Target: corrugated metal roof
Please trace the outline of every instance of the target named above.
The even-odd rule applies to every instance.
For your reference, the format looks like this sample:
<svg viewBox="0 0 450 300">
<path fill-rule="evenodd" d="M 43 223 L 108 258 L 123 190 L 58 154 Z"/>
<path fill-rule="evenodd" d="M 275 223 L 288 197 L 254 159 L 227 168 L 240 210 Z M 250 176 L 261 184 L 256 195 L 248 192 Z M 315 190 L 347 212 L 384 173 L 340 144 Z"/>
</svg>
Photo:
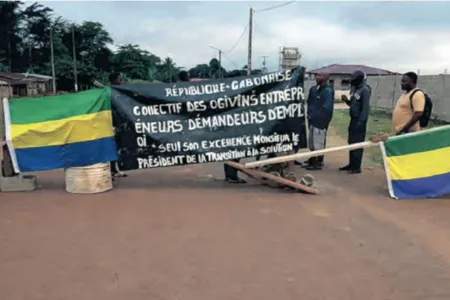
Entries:
<svg viewBox="0 0 450 300">
<path fill-rule="evenodd" d="M 363 65 L 349 65 L 333 64 L 328 66 L 312 70 L 306 72 L 312 74 L 324 73 L 333 74 L 350 75 L 354 72 L 358 70 L 362 71 L 368 75 L 395 75 L 399 73 L 386 70 L 367 66 Z"/>
<path fill-rule="evenodd" d="M 0 80 L 10 85 L 17 85 L 33 83 L 40 82 L 45 82 L 49 81 L 52 77 L 43 75 L 34 74 L 16 73 L 4 72 L 0 72 Z"/>
<path fill-rule="evenodd" d="M 26 77 L 32 77 L 45 79 L 49 80 L 53 78 L 52 76 L 43 75 L 30 73 L 19 73 L 25 76 Z"/>
</svg>

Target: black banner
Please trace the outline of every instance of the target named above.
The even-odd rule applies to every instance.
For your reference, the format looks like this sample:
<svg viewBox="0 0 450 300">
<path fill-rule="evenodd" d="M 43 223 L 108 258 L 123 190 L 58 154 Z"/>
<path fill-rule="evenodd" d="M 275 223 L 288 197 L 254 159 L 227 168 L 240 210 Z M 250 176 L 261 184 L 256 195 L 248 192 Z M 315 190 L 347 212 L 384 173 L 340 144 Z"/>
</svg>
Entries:
<svg viewBox="0 0 450 300">
<path fill-rule="evenodd" d="M 112 102 L 113 122 L 116 129 L 116 142 L 119 154 L 119 166 L 121 170 L 128 170 L 225 161 L 296 150 L 306 147 L 305 113 L 303 87 L 304 69 L 299 67 L 293 70 L 242 77 L 190 82 L 180 82 L 172 84 L 127 84 L 112 87 Z"/>
</svg>

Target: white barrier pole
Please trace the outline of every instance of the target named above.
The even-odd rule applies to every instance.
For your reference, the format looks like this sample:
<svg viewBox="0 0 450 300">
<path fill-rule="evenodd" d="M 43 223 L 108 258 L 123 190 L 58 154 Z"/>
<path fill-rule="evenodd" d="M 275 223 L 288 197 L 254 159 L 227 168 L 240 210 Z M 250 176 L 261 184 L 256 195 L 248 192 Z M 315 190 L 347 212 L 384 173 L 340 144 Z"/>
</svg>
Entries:
<svg viewBox="0 0 450 300">
<path fill-rule="evenodd" d="M 260 166 L 278 163 L 301 159 L 301 158 L 306 159 L 311 157 L 323 155 L 332 152 L 347 150 L 351 150 L 367 148 L 372 147 L 379 145 L 380 144 L 368 141 L 364 142 L 358 143 L 342 146 L 330 148 L 314 151 L 294 154 L 285 156 L 277 157 L 259 161 L 251 162 L 245 164 L 245 168 L 252 168 Z"/>
<path fill-rule="evenodd" d="M 375 139 L 374 142 L 369 141 L 342 146 L 324 149 L 321 150 L 295 154 L 284 156 L 258 161 L 247 163 L 245 165 L 246 168 L 252 168 L 260 166 L 278 163 L 295 160 L 302 158 L 307 158 L 326 154 L 332 152 L 348 150 L 353 150 L 373 147 L 378 145 L 384 139 L 378 140 Z M 427 134 L 434 131 L 450 130 L 450 125 L 441 126 L 407 134 L 397 136 L 389 137 L 389 139 L 398 139 L 409 138 L 413 136 Z"/>
</svg>

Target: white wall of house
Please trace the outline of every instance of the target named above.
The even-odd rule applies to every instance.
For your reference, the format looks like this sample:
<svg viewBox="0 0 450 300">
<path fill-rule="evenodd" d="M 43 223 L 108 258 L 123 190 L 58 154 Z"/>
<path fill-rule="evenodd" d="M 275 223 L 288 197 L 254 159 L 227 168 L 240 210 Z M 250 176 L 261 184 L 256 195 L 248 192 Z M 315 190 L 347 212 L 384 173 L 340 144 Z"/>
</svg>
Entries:
<svg viewBox="0 0 450 300">
<path fill-rule="evenodd" d="M 0 88 L 0 100 L 4 97 L 8 97 L 6 98 L 12 97 L 12 95 L 13 91 L 11 86 L 3 85 L 1 85 Z"/>
</svg>

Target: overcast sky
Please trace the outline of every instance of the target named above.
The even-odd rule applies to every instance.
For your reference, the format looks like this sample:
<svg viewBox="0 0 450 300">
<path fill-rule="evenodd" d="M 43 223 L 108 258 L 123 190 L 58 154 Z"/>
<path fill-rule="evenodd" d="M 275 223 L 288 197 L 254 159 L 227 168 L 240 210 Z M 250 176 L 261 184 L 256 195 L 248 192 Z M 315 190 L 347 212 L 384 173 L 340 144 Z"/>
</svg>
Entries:
<svg viewBox="0 0 450 300">
<path fill-rule="evenodd" d="M 448 67 L 450 73 L 450 2 L 360 2 L 309 2 L 299 1 L 279 8 L 254 14 L 253 49 L 253 68 L 260 68 L 263 54 L 269 56 L 267 60 L 269 70 L 277 70 L 279 61 L 279 48 L 283 46 L 298 47 L 303 55 L 302 62 L 309 69 L 334 63 L 361 64 L 402 72 L 420 69 L 421 74 L 443 73 Z M 117 44 L 134 43 L 159 56 L 173 58 L 179 66 L 189 68 L 197 64 L 206 63 L 212 58 L 217 56 L 217 52 L 207 46 L 212 45 L 226 52 L 237 42 L 248 22 L 250 6 L 257 10 L 283 3 L 279 2 L 210 1 L 206 2 L 181 1 L 177 2 L 135 2 L 131 1 L 79 2 L 40 2 L 54 9 L 56 14 L 72 21 L 81 22 L 85 20 L 102 22 Z M 247 63 L 248 30 L 232 53 L 224 53 L 223 64 L 226 69 L 240 68 Z"/>
</svg>

